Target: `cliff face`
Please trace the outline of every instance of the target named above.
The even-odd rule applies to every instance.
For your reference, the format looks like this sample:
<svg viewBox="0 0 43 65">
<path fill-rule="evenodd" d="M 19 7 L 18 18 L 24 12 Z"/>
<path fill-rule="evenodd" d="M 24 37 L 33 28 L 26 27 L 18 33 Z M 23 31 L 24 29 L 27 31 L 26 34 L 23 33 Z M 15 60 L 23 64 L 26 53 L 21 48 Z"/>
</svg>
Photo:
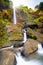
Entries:
<svg viewBox="0 0 43 65">
<path fill-rule="evenodd" d="M 15 40 L 13 41 L 17 40 L 21 40 L 22 38 L 22 30 L 21 32 L 22 28 L 26 28 L 27 30 L 27 34 L 28 38 L 36 39 L 37 40 L 43 43 L 43 11 L 42 11 L 38 9 L 35 11 L 30 8 L 28 9 L 27 5 L 25 8 L 25 6 L 19 7 L 21 8 L 16 8 L 16 14 L 17 24 L 15 26 L 13 23 L 13 9 L 10 7 L 8 6 L 11 5 L 7 2 L 8 3 L 3 4 L 5 3 L 0 3 L 0 20 L 4 21 L 6 23 L 5 26 L 7 25 L 8 27 L 9 25 L 8 30 L 9 31 L 11 32 L 8 33 L 10 37 L 10 41 L 13 40 L 11 41 Z M 9 23 L 10 21 L 10 25 Z M 8 22 L 8 26 L 7 24 Z M 26 22 L 26 26 L 25 24 Z"/>
<path fill-rule="evenodd" d="M 23 11 L 25 10 L 23 9 L 18 9 L 20 8 L 16 9 L 17 22 L 21 23 L 27 30 L 27 34 L 28 38 L 31 38 L 36 39 L 41 42 L 43 43 L 43 39 L 42 41 L 43 37 L 43 11 L 42 11 L 38 9 L 36 10 L 28 9 L 27 13 Z M 23 24 L 26 22 L 26 25 Z"/>
<path fill-rule="evenodd" d="M 19 23 L 15 24 L 17 25 L 13 24 L 7 26 L 9 26 L 7 31 L 8 31 L 10 38 L 10 40 L 15 40 L 13 41 L 19 40 L 17 41 L 22 40 L 22 31 L 21 33 L 22 25 Z"/>
</svg>

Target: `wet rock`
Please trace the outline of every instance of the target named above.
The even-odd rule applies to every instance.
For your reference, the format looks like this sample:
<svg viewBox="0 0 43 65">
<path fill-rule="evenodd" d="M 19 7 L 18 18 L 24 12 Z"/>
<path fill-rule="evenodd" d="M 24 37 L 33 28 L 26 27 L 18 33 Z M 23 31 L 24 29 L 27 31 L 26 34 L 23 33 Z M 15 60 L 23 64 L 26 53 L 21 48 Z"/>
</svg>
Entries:
<svg viewBox="0 0 43 65">
<path fill-rule="evenodd" d="M 32 39 L 29 39 L 25 42 L 24 47 L 21 53 L 23 56 L 27 56 L 36 51 L 38 47 L 38 42 L 37 41 Z"/>
<path fill-rule="evenodd" d="M 2 56 L 1 61 L 1 65 L 16 65 L 16 59 L 12 52 L 10 51 L 2 51 Z"/>
<path fill-rule="evenodd" d="M 43 45 L 42 43 L 42 47 L 43 49 Z"/>
<path fill-rule="evenodd" d="M 21 42 L 23 41 L 17 41 L 14 43 L 14 47 L 21 47 L 25 44 Z"/>
</svg>

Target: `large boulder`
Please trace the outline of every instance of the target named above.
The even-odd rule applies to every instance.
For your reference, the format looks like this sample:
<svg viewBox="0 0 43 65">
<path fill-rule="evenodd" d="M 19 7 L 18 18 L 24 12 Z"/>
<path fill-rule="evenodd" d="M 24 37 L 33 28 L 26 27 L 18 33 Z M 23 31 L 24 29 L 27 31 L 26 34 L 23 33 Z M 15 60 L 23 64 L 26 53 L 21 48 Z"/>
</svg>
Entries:
<svg viewBox="0 0 43 65">
<path fill-rule="evenodd" d="M 24 44 L 24 45 L 23 49 L 21 53 L 23 56 L 27 56 L 32 53 L 36 51 L 38 48 L 38 42 L 37 41 L 32 39 L 28 39 Z"/>
<path fill-rule="evenodd" d="M 1 65 L 16 65 L 16 59 L 12 52 L 10 51 L 5 50 L 0 52 L 1 56 L 1 60 L 0 61 L 1 61 Z"/>
</svg>

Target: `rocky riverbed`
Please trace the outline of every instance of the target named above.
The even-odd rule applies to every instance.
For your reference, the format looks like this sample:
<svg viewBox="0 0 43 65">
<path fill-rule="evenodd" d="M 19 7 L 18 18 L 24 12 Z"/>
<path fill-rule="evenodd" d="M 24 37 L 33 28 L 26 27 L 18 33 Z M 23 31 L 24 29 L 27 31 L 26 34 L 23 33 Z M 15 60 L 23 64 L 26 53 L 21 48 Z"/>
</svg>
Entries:
<svg viewBox="0 0 43 65">
<path fill-rule="evenodd" d="M 42 51 L 43 49 L 41 48 L 40 44 L 38 50 L 33 53 L 33 52 L 35 49 L 34 49 L 34 46 L 32 46 L 32 48 L 30 47 L 31 49 L 32 50 L 32 48 L 34 49 L 32 52 L 32 54 L 28 55 L 28 57 L 23 57 L 21 56 L 21 52 L 23 49 L 25 49 L 24 52 L 26 51 L 27 54 L 31 52 L 29 51 L 29 47 L 26 47 L 25 45 L 28 45 L 29 43 L 25 43 L 23 47 L 18 47 L 18 48 L 16 47 L 16 48 L 12 48 L 12 49 L 6 49 L 6 50 L 2 50 L 2 51 L 0 51 L 0 63 L 1 65 L 20 65 L 21 64 L 21 65 L 27 65 L 30 64 L 31 65 L 32 64 L 32 65 L 43 65 L 43 51 Z M 30 46 L 31 46 L 31 43 L 30 43 Z M 28 51 L 26 49 L 28 49 Z M 28 40 L 29 41 L 29 40 Z M 35 40 L 34 41 L 35 41 Z M 35 43 L 34 43 L 35 44 Z M 24 47 L 25 46 L 25 47 Z M 25 48 L 26 48 L 26 49 Z M 36 48 L 37 49 L 37 48 Z"/>
</svg>

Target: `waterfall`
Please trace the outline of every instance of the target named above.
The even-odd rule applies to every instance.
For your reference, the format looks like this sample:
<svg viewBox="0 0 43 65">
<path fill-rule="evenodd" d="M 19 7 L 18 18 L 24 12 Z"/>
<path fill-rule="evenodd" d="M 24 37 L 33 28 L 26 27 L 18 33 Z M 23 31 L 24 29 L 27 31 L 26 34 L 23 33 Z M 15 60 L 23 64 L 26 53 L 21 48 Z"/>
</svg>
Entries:
<svg viewBox="0 0 43 65">
<path fill-rule="evenodd" d="M 15 8 L 16 10 L 15 5 L 15 0 L 9 0 L 12 1 L 13 5 L 13 23 L 16 24 L 16 12 Z"/>
<path fill-rule="evenodd" d="M 32 59 L 28 61 L 28 59 L 26 62 L 25 58 L 22 57 L 20 53 L 21 52 L 17 52 L 16 56 L 17 64 L 18 65 L 40 65 L 39 61 L 37 59 L 37 61 L 34 59 Z"/>
<path fill-rule="evenodd" d="M 25 43 L 27 39 L 26 30 L 24 29 L 22 30 L 23 34 L 23 43 Z"/>
<path fill-rule="evenodd" d="M 30 54 L 29 58 L 32 60 L 27 60 L 21 56 L 21 55 L 20 51 L 16 53 L 15 57 L 16 55 L 17 65 L 43 65 L 43 62 L 41 62 L 43 59 L 43 50 L 42 52 L 43 49 L 41 45 L 41 44 L 38 43 L 38 49 L 37 53 L 34 54 L 34 52 L 32 56 Z M 42 58 L 41 55 L 40 54 L 42 54 Z M 21 49 L 22 49 L 22 48 L 21 47 Z M 40 51 L 40 52 L 39 53 L 39 51 Z M 39 58 L 39 59 L 38 60 L 38 58 Z"/>
<path fill-rule="evenodd" d="M 14 24 L 16 24 L 16 15 L 15 6 L 13 9 L 14 14 L 13 15 Z"/>
<path fill-rule="evenodd" d="M 0 48 L 0 51 L 9 49 L 13 49 L 13 46 L 5 46 L 7 47 Z"/>
<path fill-rule="evenodd" d="M 38 49 L 37 53 L 43 55 L 43 49 L 41 43 L 38 43 Z"/>
</svg>

